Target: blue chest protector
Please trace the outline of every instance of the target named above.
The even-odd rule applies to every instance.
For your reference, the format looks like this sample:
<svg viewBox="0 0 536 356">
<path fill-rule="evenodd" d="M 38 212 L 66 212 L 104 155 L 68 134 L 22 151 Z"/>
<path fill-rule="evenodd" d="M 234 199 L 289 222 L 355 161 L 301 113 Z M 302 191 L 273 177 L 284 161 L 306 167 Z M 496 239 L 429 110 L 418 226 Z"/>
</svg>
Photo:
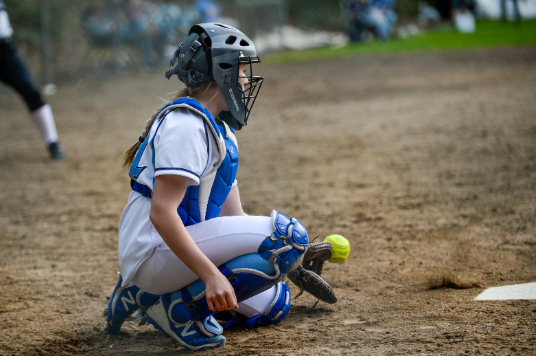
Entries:
<svg viewBox="0 0 536 356">
<path fill-rule="evenodd" d="M 208 174 L 201 179 L 200 185 L 188 187 L 183 200 L 177 210 L 185 226 L 196 224 L 219 216 L 221 208 L 227 197 L 235 180 L 239 158 L 238 148 L 234 140 L 234 131 L 224 124 L 218 125 L 207 110 L 196 100 L 188 98 L 181 98 L 165 106 L 158 115 L 162 118 L 177 107 L 190 109 L 202 116 L 206 124 L 211 126 L 211 131 L 223 137 L 225 145 L 225 156 L 217 170 Z M 150 140 L 145 140 L 141 145 L 132 164 L 129 172 L 132 188 L 144 196 L 151 198 L 153 193 L 150 188 L 136 181 L 139 175 L 146 167 L 139 167 L 138 164 L 143 153 Z"/>
<path fill-rule="evenodd" d="M 226 149 L 226 155 L 217 171 L 211 188 L 205 215 L 203 220 L 201 216 L 199 198 L 200 185 L 188 187 L 184 198 L 177 210 L 185 226 L 196 224 L 202 221 L 211 219 L 219 216 L 221 208 L 227 197 L 235 180 L 239 160 L 238 147 L 229 136 L 228 138 L 224 125 L 217 125 L 216 127 L 220 132 L 224 138 Z M 227 128 L 232 132 L 232 128 Z M 202 181 L 201 184 L 207 184 Z"/>
</svg>

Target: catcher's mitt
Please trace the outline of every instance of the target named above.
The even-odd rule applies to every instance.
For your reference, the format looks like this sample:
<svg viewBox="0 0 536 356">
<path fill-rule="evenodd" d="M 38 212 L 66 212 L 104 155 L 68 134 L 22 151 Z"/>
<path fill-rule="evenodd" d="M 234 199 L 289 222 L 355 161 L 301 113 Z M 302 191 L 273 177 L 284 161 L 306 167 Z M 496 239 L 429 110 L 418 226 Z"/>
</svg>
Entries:
<svg viewBox="0 0 536 356">
<path fill-rule="evenodd" d="M 337 299 L 334 292 L 328 283 L 326 282 L 317 274 L 300 266 L 295 270 L 287 274 L 287 276 L 292 282 L 300 288 L 300 292 L 295 298 L 299 297 L 303 292 L 305 290 L 320 300 L 330 304 L 336 303 Z"/>
<path fill-rule="evenodd" d="M 331 258 L 332 254 L 332 246 L 330 242 L 312 242 L 309 245 L 301 266 L 297 269 L 287 274 L 287 276 L 292 282 L 300 288 L 300 291 L 296 298 L 300 296 L 304 290 L 311 294 L 320 300 L 331 304 L 336 303 L 337 299 L 334 292 L 328 283 L 320 276 L 324 262 Z"/>
<path fill-rule="evenodd" d="M 323 264 L 332 256 L 333 252 L 333 248 L 331 243 L 326 241 L 327 242 L 314 242 L 310 243 L 304 257 L 302 264 L 304 268 L 310 270 L 314 272 L 320 276 L 322 271 Z"/>
</svg>

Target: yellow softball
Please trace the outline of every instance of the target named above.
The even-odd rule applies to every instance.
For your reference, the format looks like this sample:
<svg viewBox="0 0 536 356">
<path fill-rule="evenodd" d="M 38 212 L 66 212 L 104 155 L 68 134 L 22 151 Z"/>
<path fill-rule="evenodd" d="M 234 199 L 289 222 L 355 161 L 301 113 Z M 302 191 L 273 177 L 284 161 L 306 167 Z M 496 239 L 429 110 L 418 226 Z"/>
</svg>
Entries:
<svg viewBox="0 0 536 356">
<path fill-rule="evenodd" d="M 350 244 L 348 240 L 344 237 L 340 235 L 334 234 L 326 237 L 323 241 L 328 241 L 332 244 L 333 248 L 333 252 L 332 257 L 327 261 L 334 263 L 340 263 L 345 261 L 349 255 L 350 251 Z"/>
</svg>

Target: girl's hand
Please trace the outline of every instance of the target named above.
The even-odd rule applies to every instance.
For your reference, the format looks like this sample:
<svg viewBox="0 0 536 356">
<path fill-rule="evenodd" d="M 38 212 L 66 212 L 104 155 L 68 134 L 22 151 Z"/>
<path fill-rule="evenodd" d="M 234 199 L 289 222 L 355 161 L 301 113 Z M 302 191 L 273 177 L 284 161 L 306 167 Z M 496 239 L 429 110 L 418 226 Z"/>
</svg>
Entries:
<svg viewBox="0 0 536 356">
<path fill-rule="evenodd" d="M 225 276 L 219 272 L 214 276 L 205 281 L 206 289 L 206 296 L 207 304 L 210 310 L 214 312 L 226 310 L 230 310 L 232 308 L 238 309 L 237 301 L 234 290 L 229 282 L 225 277 Z"/>
</svg>

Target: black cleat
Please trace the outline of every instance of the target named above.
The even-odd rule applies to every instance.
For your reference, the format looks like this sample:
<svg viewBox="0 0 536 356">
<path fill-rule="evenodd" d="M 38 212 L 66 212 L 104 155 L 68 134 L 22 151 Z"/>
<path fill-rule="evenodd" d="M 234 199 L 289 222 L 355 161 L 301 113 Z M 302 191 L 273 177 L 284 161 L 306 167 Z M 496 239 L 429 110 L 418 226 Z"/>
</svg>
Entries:
<svg viewBox="0 0 536 356">
<path fill-rule="evenodd" d="M 57 160 L 61 160 L 65 159 L 65 154 L 61 146 L 58 142 L 54 142 L 48 145 L 48 150 L 52 159 Z"/>
</svg>

